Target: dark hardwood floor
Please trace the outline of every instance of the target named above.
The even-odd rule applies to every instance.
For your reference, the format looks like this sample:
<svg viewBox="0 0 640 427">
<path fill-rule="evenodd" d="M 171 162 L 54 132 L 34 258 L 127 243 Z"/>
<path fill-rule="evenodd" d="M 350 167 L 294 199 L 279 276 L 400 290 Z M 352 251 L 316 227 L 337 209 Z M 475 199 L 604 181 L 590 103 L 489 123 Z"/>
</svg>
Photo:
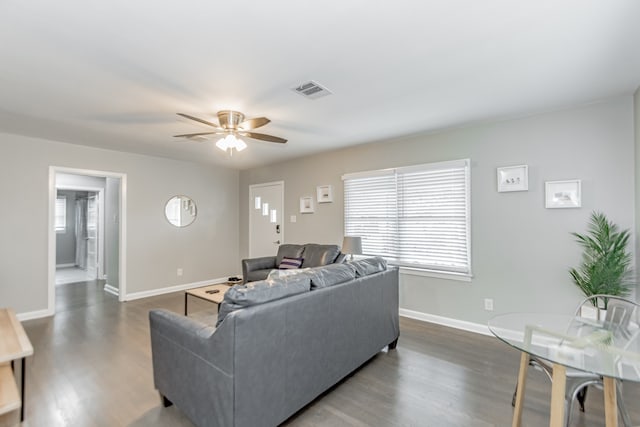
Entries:
<svg viewBox="0 0 640 427">
<path fill-rule="evenodd" d="M 192 426 L 176 406 L 164 409 L 153 386 L 148 319 L 148 310 L 161 307 L 181 313 L 183 309 L 183 293 L 175 293 L 123 303 L 102 291 L 103 283 L 95 282 L 57 286 L 57 312 L 54 317 L 23 322 L 36 352 L 27 362 L 26 426 Z M 381 352 L 350 376 L 287 421 L 286 426 L 505 426 L 511 425 L 511 402 L 519 361 L 519 353 L 493 338 L 401 317 L 401 336 L 396 350 Z M 523 420 L 523 426 L 548 426 L 550 386 L 543 374 L 533 371 L 529 375 Z M 573 426 L 604 426 L 602 391 L 590 389 L 587 399 L 587 413 L 574 412 Z M 625 400 L 635 423 L 640 423 L 640 385 L 625 383 Z M 189 311 L 196 317 L 210 321 L 215 313 L 215 305 L 195 299 L 189 301 Z M 20 425 L 15 411 L 0 418 L 0 427 Z"/>
</svg>

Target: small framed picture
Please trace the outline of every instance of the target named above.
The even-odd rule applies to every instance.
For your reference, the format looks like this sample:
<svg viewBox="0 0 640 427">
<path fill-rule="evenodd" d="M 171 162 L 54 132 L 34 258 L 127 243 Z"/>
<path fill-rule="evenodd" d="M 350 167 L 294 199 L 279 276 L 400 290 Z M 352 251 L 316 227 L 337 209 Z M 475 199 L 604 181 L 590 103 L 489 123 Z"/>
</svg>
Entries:
<svg viewBox="0 0 640 427">
<path fill-rule="evenodd" d="M 313 197 L 310 196 L 300 197 L 300 213 L 304 214 L 307 213 L 314 213 L 314 202 Z"/>
<path fill-rule="evenodd" d="M 497 192 L 528 191 L 528 165 L 520 165 L 514 166 L 497 168 Z"/>
<path fill-rule="evenodd" d="M 549 181 L 545 182 L 545 208 L 581 208 L 581 180 L 567 180 L 565 181 Z"/>
<path fill-rule="evenodd" d="M 317 186 L 317 202 L 320 203 L 329 203 L 333 202 L 332 186 L 330 185 L 320 185 L 322 186 Z"/>
</svg>

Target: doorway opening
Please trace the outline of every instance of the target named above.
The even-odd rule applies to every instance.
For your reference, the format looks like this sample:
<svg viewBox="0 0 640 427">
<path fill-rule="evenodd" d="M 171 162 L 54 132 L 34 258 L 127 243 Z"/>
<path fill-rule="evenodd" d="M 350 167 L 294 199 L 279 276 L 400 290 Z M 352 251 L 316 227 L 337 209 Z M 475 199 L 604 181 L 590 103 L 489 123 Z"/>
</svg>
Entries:
<svg viewBox="0 0 640 427">
<path fill-rule="evenodd" d="M 104 235 L 104 188 L 72 187 L 56 185 L 55 219 L 56 241 L 56 273 L 55 282 L 56 286 L 98 280 L 104 280 Z M 102 177 L 102 185 L 107 180 Z"/>
<path fill-rule="evenodd" d="M 110 293 L 118 296 L 119 301 L 124 301 L 126 294 L 125 255 L 126 245 L 126 175 L 118 173 L 57 167 L 51 166 L 49 172 L 49 243 L 48 314 L 53 315 L 56 311 L 56 291 L 66 293 L 62 285 L 71 284 L 83 284 L 91 288 L 92 295 Z M 79 292 L 74 291 L 76 295 L 83 295 L 86 291 Z"/>
</svg>

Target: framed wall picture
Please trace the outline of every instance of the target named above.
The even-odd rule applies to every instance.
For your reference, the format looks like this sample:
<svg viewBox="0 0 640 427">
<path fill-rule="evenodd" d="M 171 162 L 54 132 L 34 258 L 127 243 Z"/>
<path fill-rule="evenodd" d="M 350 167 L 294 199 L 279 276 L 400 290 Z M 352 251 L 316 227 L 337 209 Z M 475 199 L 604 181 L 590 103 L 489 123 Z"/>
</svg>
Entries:
<svg viewBox="0 0 640 427">
<path fill-rule="evenodd" d="M 581 208 L 581 180 L 567 180 L 565 181 L 549 181 L 545 182 L 545 208 Z"/>
<path fill-rule="evenodd" d="M 317 186 L 317 202 L 320 203 L 332 203 L 333 201 L 332 186 L 330 185 L 320 185 L 322 186 Z"/>
<path fill-rule="evenodd" d="M 309 213 L 314 213 L 314 202 L 313 197 L 310 196 L 300 197 L 300 213 L 304 214 Z"/>
<path fill-rule="evenodd" d="M 497 192 L 528 191 L 528 165 L 520 165 L 514 166 L 497 168 Z"/>
</svg>

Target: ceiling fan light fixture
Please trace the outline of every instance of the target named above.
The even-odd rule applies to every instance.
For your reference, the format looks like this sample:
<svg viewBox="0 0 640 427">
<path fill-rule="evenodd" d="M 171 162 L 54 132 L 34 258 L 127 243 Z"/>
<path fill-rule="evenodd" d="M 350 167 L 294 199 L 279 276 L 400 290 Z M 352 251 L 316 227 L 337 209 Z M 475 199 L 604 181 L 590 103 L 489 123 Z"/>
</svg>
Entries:
<svg viewBox="0 0 640 427">
<path fill-rule="evenodd" d="M 220 135 L 224 136 L 214 144 L 221 150 L 227 152 L 232 155 L 234 149 L 239 152 L 247 148 L 247 144 L 242 140 L 238 136 L 274 143 L 285 144 L 288 140 L 276 136 L 254 132 L 254 129 L 267 125 L 271 121 L 265 117 L 258 117 L 246 119 L 243 113 L 231 110 L 223 110 L 217 112 L 218 120 L 218 124 L 183 113 L 176 113 L 180 116 L 210 126 L 214 130 L 207 132 L 201 132 L 176 135 L 174 136 L 191 139 L 199 137 L 211 135 Z"/>
<path fill-rule="evenodd" d="M 232 134 L 230 134 L 216 142 L 215 146 L 224 151 L 229 150 L 231 154 L 234 148 L 238 152 L 247 148 L 247 144 L 243 141 Z"/>
<path fill-rule="evenodd" d="M 237 151 L 241 151 L 247 148 L 247 144 L 245 142 L 238 138 L 236 138 L 236 147 L 235 147 Z"/>
</svg>

